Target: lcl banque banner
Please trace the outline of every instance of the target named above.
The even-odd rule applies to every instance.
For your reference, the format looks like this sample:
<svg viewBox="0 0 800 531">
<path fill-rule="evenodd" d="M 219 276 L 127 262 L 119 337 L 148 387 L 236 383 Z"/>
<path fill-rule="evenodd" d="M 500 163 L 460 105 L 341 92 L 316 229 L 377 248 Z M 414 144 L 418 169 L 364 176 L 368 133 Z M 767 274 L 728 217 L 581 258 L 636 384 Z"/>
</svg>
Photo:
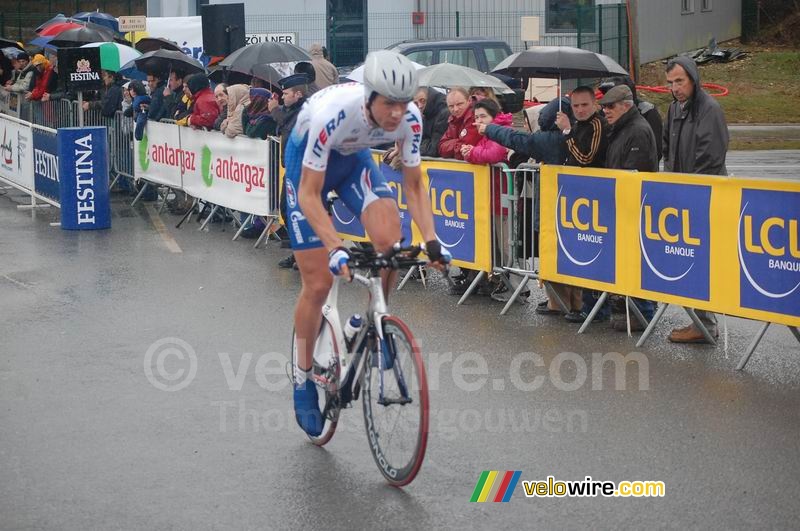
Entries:
<svg viewBox="0 0 800 531">
<path fill-rule="evenodd" d="M 435 230 L 440 243 L 450 251 L 455 265 L 483 271 L 491 271 L 491 226 L 490 167 L 486 165 L 474 165 L 460 162 L 423 160 L 421 167 L 424 183 L 430 198 Z M 403 184 L 402 173 L 384 164 L 380 164 L 380 170 L 395 195 L 401 218 L 401 230 L 406 243 L 422 243 L 423 239 L 416 224 L 412 221 Z M 335 227 L 340 235 L 354 241 L 368 241 L 364 229 L 360 222 L 341 201 L 337 200 L 333 206 L 333 219 Z M 380 156 L 375 153 L 376 163 Z"/>
<path fill-rule="evenodd" d="M 646 173 L 543 165 L 541 176 L 541 222 L 540 245 L 541 279 L 727 314 L 800 327 L 800 182 L 791 181 L 720 177 L 690 174 Z"/>
</svg>

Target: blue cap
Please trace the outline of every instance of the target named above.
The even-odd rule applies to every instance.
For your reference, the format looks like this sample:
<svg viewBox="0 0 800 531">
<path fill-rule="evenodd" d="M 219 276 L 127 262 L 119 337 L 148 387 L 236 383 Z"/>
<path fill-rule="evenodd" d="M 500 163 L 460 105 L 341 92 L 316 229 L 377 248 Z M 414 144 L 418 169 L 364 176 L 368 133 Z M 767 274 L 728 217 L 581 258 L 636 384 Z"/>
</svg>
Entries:
<svg viewBox="0 0 800 531">
<path fill-rule="evenodd" d="M 284 90 L 298 86 L 302 85 L 306 85 L 310 83 L 310 80 L 308 75 L 304 73 L 298 73 L 283 78 L 279 80 L 280 89 Z"/>
</svg>

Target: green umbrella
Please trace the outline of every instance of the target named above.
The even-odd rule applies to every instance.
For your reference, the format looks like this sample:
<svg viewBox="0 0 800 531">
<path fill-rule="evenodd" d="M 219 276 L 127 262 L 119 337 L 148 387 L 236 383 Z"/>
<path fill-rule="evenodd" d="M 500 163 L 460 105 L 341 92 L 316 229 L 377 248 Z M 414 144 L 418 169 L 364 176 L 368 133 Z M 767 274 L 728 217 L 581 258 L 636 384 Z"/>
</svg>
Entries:
<svg viewBox="0 0 800 531">
<path fill-rule="evenodd" d="M 114 72 L 118 72 L 122 66 L 142 55 L 139 51 L 131 47 L 112 42 L 95 42 L 80 47 L 85 48 L 97 47 L 100 51 L 100 59 L 101 69 Z"/>
</svg>

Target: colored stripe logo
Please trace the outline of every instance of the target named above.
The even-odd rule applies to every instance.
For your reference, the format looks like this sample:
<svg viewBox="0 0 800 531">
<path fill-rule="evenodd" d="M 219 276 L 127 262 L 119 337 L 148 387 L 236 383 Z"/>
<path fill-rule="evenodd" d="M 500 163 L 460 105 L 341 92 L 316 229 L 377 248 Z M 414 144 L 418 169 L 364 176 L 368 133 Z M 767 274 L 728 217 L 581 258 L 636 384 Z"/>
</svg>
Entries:
<svg viewBox="0 0 800 531">
<path fill-rule="evenodd" d="M 521 471 L 483 471 L 480 476 L 471 497 L 470 502 L 509 502 L 521 476 Z"/>
</svg>

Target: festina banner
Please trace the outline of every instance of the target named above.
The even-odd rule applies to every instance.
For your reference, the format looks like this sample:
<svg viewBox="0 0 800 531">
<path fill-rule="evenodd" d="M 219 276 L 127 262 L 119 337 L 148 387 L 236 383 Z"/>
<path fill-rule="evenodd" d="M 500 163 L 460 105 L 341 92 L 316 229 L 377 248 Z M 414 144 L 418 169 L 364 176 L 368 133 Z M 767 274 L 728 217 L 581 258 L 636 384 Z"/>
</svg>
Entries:
<svg viewBox="0 0 800 531">
<path fill-rule="evenodd" d="M 197 163 L 192 154 L 185 153 L 181 148 L 180 141 L 179 127 L 173 124 L 164 124 L 148 120 L 142 141 L 136 141 L 134 158 L 135 162 L 134 174 L 137 179 L 142 179 L 178 189 L 182 188 L 182 175 L 186 169 L 194 167 Z"/>
<path fill-rule="evenodd" d="M 180 142 L 182 150 L 194 163 L 185 167 L 183 181 L 183 188 L 188 194 L 214 204 L 242 212 L 260 215 L 269 215 L 269 155 L 268 144 L 263 140 L 239 136 L 232 139 L 219 133 L 194 130 L 186 127 L 180 127 Z"/>
</svg>

